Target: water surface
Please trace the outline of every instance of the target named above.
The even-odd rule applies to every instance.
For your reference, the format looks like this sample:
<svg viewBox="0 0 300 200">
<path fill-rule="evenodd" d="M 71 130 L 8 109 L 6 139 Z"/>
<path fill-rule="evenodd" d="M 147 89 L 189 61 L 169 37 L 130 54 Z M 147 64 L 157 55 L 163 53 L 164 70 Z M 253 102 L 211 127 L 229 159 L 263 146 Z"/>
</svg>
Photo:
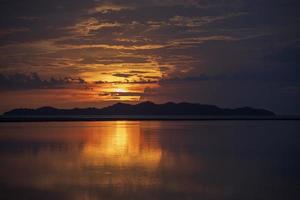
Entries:
<svg viewBox="0 0 300 200">
<path fill-rule="evenodd" d="M 205 200 L 232 199 L 298 199 L 300 187 L 299 180 L 299 144 L 300 123 L 295 121 L 165 121 L 109 121 L 105 122 L 66 122 L 0 123 L 0 195 L 1 199 L 117 199 L 201 199 Z"/>
</svg>

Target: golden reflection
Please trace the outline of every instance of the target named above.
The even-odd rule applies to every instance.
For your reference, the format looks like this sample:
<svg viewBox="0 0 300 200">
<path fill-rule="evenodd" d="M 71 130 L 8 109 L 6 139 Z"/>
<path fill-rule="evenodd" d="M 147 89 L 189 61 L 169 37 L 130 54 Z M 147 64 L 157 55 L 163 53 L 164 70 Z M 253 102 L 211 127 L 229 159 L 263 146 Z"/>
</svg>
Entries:
<svg viewBox="0 0 300 200">
<path fill-rule="evenodd" d="M 161 159 L 162 153 L 161 149 L 157 143 L 151 143 L 151 141 L 146 140 L 140 130 L 140 126 L 139 122 L 115 121 L 113 126 L 105 127 L 106 131 L 104 135 L 101 131 L 98 132 L 96 131 L 89 135 L 87 142 L 84 147 L 81 155 L 86 164 L 90 166 L 99 166 L 103 165 L 128 167 L 133 166 L 137 167 L 139 166 L 146 167 L 150 169 L 155 169 L 158 165 Z"/>
</svg>

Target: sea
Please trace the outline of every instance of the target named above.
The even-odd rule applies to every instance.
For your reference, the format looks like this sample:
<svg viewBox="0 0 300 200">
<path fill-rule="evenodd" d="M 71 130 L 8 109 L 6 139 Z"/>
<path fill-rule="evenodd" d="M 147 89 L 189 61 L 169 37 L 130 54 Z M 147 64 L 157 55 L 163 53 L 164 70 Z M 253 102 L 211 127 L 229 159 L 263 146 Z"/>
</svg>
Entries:
<svg viewBox="0 0 300 200">
<path fill-rule="evenodd" d="M 147 200 L 182 200 L 186 199 L 190 200 L 277 200 L 300 199 L 300 123 L 296 120 L 191 120 L 162 121 L 109 120 L 103 121 L 33 122 L 14 122 L 0 123 L 0 200 L 24 199 L 33 200 L 37 199 L 74 200 L 95 200 L 99 199 L 110 200 L 130 200 L 134 199 Z"/>
</svg>

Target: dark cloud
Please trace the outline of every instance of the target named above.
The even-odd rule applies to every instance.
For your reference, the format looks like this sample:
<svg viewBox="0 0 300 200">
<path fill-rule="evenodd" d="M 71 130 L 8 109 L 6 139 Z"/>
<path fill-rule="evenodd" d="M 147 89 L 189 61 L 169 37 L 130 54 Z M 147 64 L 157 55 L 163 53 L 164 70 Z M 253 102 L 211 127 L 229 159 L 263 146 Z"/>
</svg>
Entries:
<svg viewBox="0 0 300 200">
<path fill-rule="evenodd" d="M 55 38 L 70 35 L 64 29 L 67 25 L 75 23 L 78 18 L 79 17 L 84 14 L 84 10 L 95 3 L 91 0 L 84 1 L 80 0 L 69 1 L 67 0 L 58 1 L 60 0 L 28 0 L 24 1 L 12 0 L 1 0 L 0 17 L 1 19 L 0 24 L 1 29 L 6 29 L 17 28 L 22 27 L 30 30 L 25 33 L 21 34 L 12 34 L 8 35 L 0 40 L 0 45 L 8 44 L 18 42 L 30 42 L 38 40 L 49 39 L 53 39 Z"/>
<path fill-rule="evenodd" d="M 134 74 L 145 74 L 150 72 L 148 71 L 142 71 L 136 70 L 132 70 L 130 71 L 129 72 L 129 73 Z"/>
<path fill-rule="evenodd" d="M 126 84 L 130 85 L 131 84 L 137 85 L 146 84 L 157 84 L 158 82 L 159 81 L 147 80 L 136 80 L 132 81 L 95 81 L 92 83 L 97 84 L 108 84 L 106 83 L 115 84 L 124 84 L 122 85 Z"/>
<path fill-rule="evenodd" d="M 3 90 L 21 90 L 42 89 L 62 89 L 70 86 L 76 84 L 86 84 L 86 83 L 83 79 L 79 78 L 66 77 L 62 78 L 57 78 L 51 77 L 50 79 L 46 80 L 41 79 L 39 75 L 36 73 L 28 74 L 24 74 L 18 73 L 16 74 L 6 75 L 0 74 L 0 89 Z"/>
<path fill-rule="evenodd" d="M 293 83 L 298 84 L 300 85 L 300 76 L 299 69 L 295 68 L 290 68 L 282 72 L 280 68 L 273 68 L 271 69 L 262 69 L 259 71 L 249 71 L 229 73 L 224 72 L 224 73 L 212 75 L 203 74 L 196 76 L 178 77 L 166 78 L 162 78 L 159 82 L 160 84 L 181 83 L 193 82 L 212 81 L 249 81 L 272 82 L 284 82 L 287 84 Z"/>
<path fill-rule="evenodd" d="M 296 44 L 298 45 L 291 46 L 284 48 L 278 50 L 265 56 L 265 60 L 266 59 L 270 61 L 275 61 L 292 64 L 296 64 L 300 63 L 300 44 Z"/>
<path fill-rule="evenodd" d="M 144 76 L 141 78 L 150 79 L 160 79 L 162 77 L 158 76 Z"/>
<path fill-rule="evenodd" d="M 114 73 L 113 76 L 117 77 L 128 78 L 135 75 L 128 73 Z"/>
</svg>

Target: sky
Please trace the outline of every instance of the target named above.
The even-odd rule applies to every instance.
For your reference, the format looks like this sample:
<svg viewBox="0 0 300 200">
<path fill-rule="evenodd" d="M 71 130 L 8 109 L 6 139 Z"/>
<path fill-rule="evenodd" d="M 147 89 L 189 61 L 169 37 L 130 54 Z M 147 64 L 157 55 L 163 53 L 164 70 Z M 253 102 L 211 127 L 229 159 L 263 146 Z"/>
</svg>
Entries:
<svg viewBox="0 0 300 200">
<path fill-rule="evenodd" d="M 300 42 L 300 16 L 299 12 L 300 2 L 295 0 L 102 0 L 0 0 L 0 113 L 15 108 L 25 107 L 32 108 L 44 106 L 52 106 L 60 108 L 87 107 L 102 107 L 117 102 L 136 103 L 142 101 L 153 101 L 159 103 L 170 102 L 187 102 L 213 104 L 223 107 L 236 107 L 249 106 L 269 109 L 279 114 L 300 114 Z"/>
</svg>

